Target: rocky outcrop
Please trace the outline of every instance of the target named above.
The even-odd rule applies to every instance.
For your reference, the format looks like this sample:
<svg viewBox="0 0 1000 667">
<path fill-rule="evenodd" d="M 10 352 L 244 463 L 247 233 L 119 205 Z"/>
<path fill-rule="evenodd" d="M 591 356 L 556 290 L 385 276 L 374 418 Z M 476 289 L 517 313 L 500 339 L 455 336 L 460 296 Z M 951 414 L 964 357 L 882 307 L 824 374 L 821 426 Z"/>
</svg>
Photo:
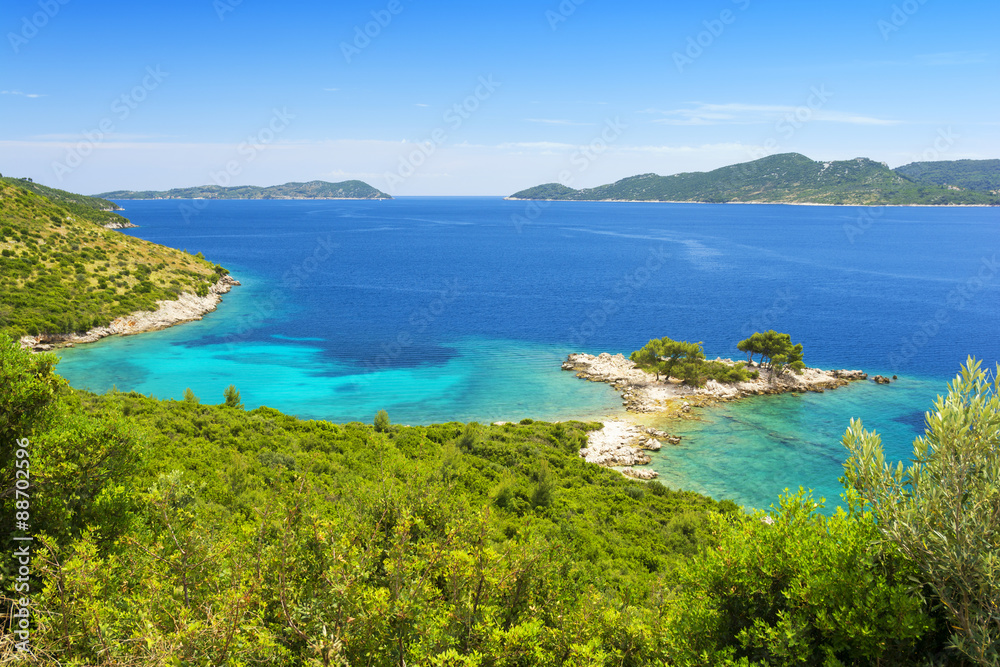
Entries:
<svg viewBox="0 0 1000 667">
<path fill-rule="evenodd" d="M 818 392 L 843 386 L 850 382 L 867 379 L 867 374 L 859 370 L 825 370 L 808 368 L 799 373 L 788 371 L 772 379 L 768 369 L 753 368 L 761 373 L 758 379 L 745 382 L 725 383 L 709 380 L 703 388 L 688 386 L 673 378 L 657 377 L 636 367 L 635 363 L 620 354 L 614 355 L 603 353 L 597 356 L 586 354 L 570 354 L 562 366 L 563 370 L 576 372 L 577 376 L 583 379 L 611 384 L 621 395 L 624 406 L 628 412 L 643 413 L 675 411 L 681 415 L 690 411 L 691 406 L 722 400 L 734 400 L 746 396 L 811 391 Z M 732 360 L 717 359 L 722 362 L 733 364 Z"/>
<path fill-rule="evenodd" d="M 112 335 L 130 335 L 163 329 L 177 324 L 201 319 L 203 315 L 216 309 L 222 295 L 230 291 L 233 287 L 241 284 L 229 275 L 223 277 L 210 288 L 208 294 L 202 297 L 186 292 L 181 294 L 177 300 L 162 300 L 157 302 L 158 308 L 154 311 L 140 311 L 114 320 L 107 326 L 94 328 L 83 334 L 44 334 L 37 336 L 26 336 L 21 338 L 22 346 L 38 352 L 85 343 L 90 343 Z"/>
<path fill-rule="evenodd" d="M 650 427 L 645 427 L 619 420 L 604 422 L 603 428 L 589 433 L 587 446 L 579 451 L 580 456 L 588 462 L 607 467 L 625 467 L 624 474 L 639 479 L 653 479 L 659 474 L 650 470 L 633 470 L 632 466 L 648 464 L 652 459 L 645 451 L 660 451 L 663 441 L 672 444 L 680 444 L 681 438 Z"/>
<path fill-rule="evenodd" d="M 891 383 L 890 378 L 881 375 L 877 375 L 872 378 L 876 384 L 883 384 L 887 385 Z"/>
<path fill-rule="evenodd" d="M 138 228 L 138 224 L 137 226 L 126 219 L 122 219 L 121 221 L 117 221 L 106 223 L 108 224 L 103 225 L 104 228 L 112 230 L 116 230 L 132 228 Z"/>
</svg>

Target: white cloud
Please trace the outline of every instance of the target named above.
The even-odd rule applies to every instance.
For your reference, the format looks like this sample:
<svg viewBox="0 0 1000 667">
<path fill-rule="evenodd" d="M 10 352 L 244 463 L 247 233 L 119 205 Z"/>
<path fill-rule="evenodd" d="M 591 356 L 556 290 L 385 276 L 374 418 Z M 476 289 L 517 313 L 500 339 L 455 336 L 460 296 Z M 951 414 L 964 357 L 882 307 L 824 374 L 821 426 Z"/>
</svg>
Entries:
<svg viewBox="0 0 1000 667">
<path fill-rule="evenodd" d="M 550 119 L 528 118 L 523 120 L 527 122 L 552 125 L 573 126 L 594 126 L 594 123 L 583 122 L 579 122 L 563 119 Z"/>
<path fill-rule="evenodd" d="M 37 98 L 47 96 L 43 94 L 29 93 L 25 93 L 21 91 L 13 90 L 9 91 L 4 89 L 0 94 L 7 95 L 23 96 L 30 98 Z"/>
<path fill-rule="evenodd" d="M 660 124 L 686 126 L 737 125 L 771 124 L 785 116 L 806 110 L 810 112 L 810 120 L 816 121 L 864 125 L 897 125 L 903 121 L 884 119 L 845 112 L 826 110 L 821 108 L 813 110 L 806 106 L 768 105 L 758 105 L 738 103 L 715 104 L 695 103 L 692 107 L 670 110 L 645 109 L 641 112 L 662 115 L 651 122 Z"/>
</svg>

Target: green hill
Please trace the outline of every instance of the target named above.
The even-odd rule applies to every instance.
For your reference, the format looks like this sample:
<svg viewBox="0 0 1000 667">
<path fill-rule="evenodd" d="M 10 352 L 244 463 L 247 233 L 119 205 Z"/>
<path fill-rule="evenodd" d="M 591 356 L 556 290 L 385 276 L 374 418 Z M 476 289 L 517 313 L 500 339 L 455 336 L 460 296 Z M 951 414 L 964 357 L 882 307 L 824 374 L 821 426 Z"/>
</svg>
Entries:
<svg viewBox="0 0 1000 667">
<path fill-rule="evenodd" d="M 117 317 L 141 310 L 156 310 L 156 300 L 174 300 L 182 292 L 205 293 L 227 270 L 198 257 L 104 228 L 104 216 L 115 214 L 90 208 L 85 197 L 63 193 L 73 201 L 55 201 L 39 194 L 18 179 L 0 179 L 0 331 L 17 336 L 26 334 L 83 332 L 93 327 L 106 325 Z"/>
<path fill-rule="evenodd" d="M 117 229 L 135 227 L 130 221 L 114 212 L 124 210 L 113 202 L 104 199 L 82 195 L 44 186 L 36 183 L 29 179 L 4 178 L 0 176 L 0 181 L 29 190 L 50 200 L 59 205 L 77 218 L 87 220 L 109 228 Z"/>
<path fill-rule="evenodd" d="M 166 191 L 115 191 L 98 195 L 108 199 L 122 200 L 133 199 L 322 199 L 393 199 L 390 195 L 380 191 L 361 181 L 356 180 L 334 183 L 316 180 L 305 183 L 294 182 L 269 187 L 245 186 L 222 187 L 215 185 L 173 189 Z"/>
<path fill-rule="evenodd" d="M 1000 160 L 972 160 L 916 162 L 899 167 L 895 171 L 912 180 L 919 183 L 954 187 L 994 194 L 1000 194 Z"/>
<path fill-rule="evenodd" d="M 662 201 L 728 203 L 749 202 L 836 204 L 855 205 L 896 205 L 999 204 L 1000 197 L 980 192 L 956 191 L 939 185 L 917 183 L 879 163 L 866 158 L 843 161 L 817 162 L 799 154 L 791 153 L 770 156 L 750 162 L 725 167 L 708 172 L 683 173 L 670 176 L 647 174 L 630 177 L 611 184 L 588 189 L 576 190 L 555 184 L 543 185 L 516 193 L 509 199 L 540 199 L 594 201 Z"/>
</svg>

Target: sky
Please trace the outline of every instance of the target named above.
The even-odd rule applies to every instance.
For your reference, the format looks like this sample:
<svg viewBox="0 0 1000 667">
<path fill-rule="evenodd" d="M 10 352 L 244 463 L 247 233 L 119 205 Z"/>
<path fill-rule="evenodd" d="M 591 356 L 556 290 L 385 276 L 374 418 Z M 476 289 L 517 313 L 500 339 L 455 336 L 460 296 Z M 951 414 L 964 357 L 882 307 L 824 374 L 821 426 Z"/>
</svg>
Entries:
<svg viewBox="0 0 1000 667">
<path fill-rule="evenodd" d="M 588 188 L 637 174 L 704 171 L 777 153 L 798 152 L 820 161 L 868 157 L 894 167 L 914 161 L 1000 158 L 1000 3 L 962 0 L 844 0 L 834 3 L 750 0 L 611 2 L 604 0 L 510 0 L 500 3 L 405 0 L 342 1 L 176 0 L 166 3 L 5 0 L 0 21 L 0 173 L 82 193 L 207 185 L 272 185 L 292 181 L 360 179 L 396 196 L 503 195 L 546 182 Z"/>
</svg>

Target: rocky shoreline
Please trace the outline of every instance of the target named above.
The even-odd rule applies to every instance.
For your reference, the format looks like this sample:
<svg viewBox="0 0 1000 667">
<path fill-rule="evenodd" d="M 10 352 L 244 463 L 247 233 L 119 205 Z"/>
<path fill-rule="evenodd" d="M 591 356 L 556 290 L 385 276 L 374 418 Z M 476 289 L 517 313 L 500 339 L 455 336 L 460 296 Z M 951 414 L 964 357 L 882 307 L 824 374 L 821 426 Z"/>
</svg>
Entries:
<svg viewBox="0 0 1000 667">
<path fill-rule="evenodd" d="M 24 336 L 20 340 L 22 346 L 37 352 L 49 351 L 59 347 L 71 347 L 77 344 L 91 343 L 112 335 L 130 335 L 163 329 L 178 324 L 201 319 L 207 313 L 215 310 L 222 298 L 221 295 L 227 293 L 235 286 L 241 283 L 227 274 L 211 287 L 208 294 L 202 297 L 187 292 L 180 294 L 177 300 L 162 300 L 157 302 L 158 308 L 154 311 L 141 311 L 115 319 L 107 326 L 94 328 L 83 334 L 44 334 L 36 336 Z"/>
<path fill-rule="evenodd" d="M 570 354 L 562 366 L 563 370 L 575 372 L 578 377 L 591 381 L 608 383 L 620 393 L 626 411 L 633 413 L 665 413 L 671 416 L 685 417 L 692 407 L 733 400 L 748 396 L 812 391 L 819 392 L 844 386 L 851 382 L 869 379 L 868 375 L 861 370 L 826 370 L 807 368 L 800 374 L 787 372 L 771 381 L 768 369 L 760 369 L 759 379 L 736 383 L 721 383 L 710 379 L 703 387 L 690 387 L 672 378 L 658 380 L 655 376 L 636 367 L 635 363 L 620 354 L 603 353 L 597 356 L 586 354 Z M 607 467 L 619 468 L 627 476 L 643 480 L 655 479 L 659 474 L 652 470 L 632 467 L 646 465 L 652 460 L 647 451 L 658 451 L 664 443 L 679 445 L 681 438 L 655 429 L 620 420 L 603 421 L 603 428 L 589 433 L 587 446 L 578 453 L 588 462 Z M 879 383 L 887 383 L 889 379 L 878 376 Z"/>
<path fill-rule="evenodd" d="M 826 370 L 807 368 L 800 374 L 787 372 L 771 381 L 768 369 L 755 368 L 762 373 L 758 379 L 745 382 L 725 383 L 710 380 L 702 387 L 691 387 L 673 379 L 658 381 L 654 375 L 637 368 L 634 362 L 620 354 L 603 353 L 597 356 L 586 354 L 570 354 L 562 366 L 563 370 L 576 372 L 577 376 L 586 380 L 611 384 L 621 395 L 626 410 L 635 413 L 648 413 L 678 411 L 677 399 L 686 399 L 689 407 L 692 402 L 703 405 L 711 402 L 733 400 L 747 396 L 811 391 L 819 392 L 844 386 L 854 381 L 866 380 L 869 376 L 861 370 Z M 680 411 L 686 408 L 681 401 Z M 733 363 L 730 359 L 718 361 Z"/>
</svg>

